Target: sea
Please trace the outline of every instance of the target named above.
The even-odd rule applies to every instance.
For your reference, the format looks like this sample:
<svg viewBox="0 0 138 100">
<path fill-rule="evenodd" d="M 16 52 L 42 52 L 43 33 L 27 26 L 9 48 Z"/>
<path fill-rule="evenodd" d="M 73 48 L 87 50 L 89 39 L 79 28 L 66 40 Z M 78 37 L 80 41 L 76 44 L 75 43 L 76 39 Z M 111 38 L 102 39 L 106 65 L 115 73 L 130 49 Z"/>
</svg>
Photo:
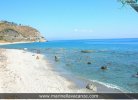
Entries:
<svg viewBox="0 0 138 100">
<path fill-rule="evenodd" d="M 61 73 L 65 74 L 66 73 L 71 73 L 67 75 L 71 75 L 75 77 L 79 77 L 92 81 L 98 82 L 108 87 L 120 89 L 120 90 L 131 93 L 138 93 L 138 77 L 136 77 L 136 75 L 138 71 L 138 38 L 130 38 L 128 39 L 97 39 L 67 40 L 58 40 L 46 42 L 26 43 L 20 44 L 16 44 L 4 45 L 0 46 L 0 48 L 17 49 L 29 48 L 28 49 L 28 51 L 35 52 L 39 50 L 41 52 L 40 53 L 44 54 L 46 58 L 52 65 L 54 67 Z M 101 67 L 106 65 L 107 69 L 102 71 Z M 85 53 L 81 51 L 85 51 L 86 50 L 92 51 L 87 53 Z M 58 61 L 55 61 L 55 56 L 57 57 Z"/>
</svg>

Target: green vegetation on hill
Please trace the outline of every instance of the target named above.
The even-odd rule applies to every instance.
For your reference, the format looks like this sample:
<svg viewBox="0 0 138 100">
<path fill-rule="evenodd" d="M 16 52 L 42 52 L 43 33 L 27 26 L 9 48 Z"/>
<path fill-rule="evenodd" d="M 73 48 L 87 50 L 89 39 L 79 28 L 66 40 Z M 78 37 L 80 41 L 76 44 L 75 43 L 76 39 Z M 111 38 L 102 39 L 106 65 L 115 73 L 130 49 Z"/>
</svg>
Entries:
<svg viewBox="0 0 138 100">
<path fill-rule="evenodd" d="M 0 41 L 10 42 L 14 42 L 27 41 L 41 42 L 46 41 L 44 37 L 42 36 L 41 35 L 39 31 L 29 26 L 24 26 L 20 24 L 19 25 L 13 22 L 4 21 L 0 21 Z"/>
</svg>

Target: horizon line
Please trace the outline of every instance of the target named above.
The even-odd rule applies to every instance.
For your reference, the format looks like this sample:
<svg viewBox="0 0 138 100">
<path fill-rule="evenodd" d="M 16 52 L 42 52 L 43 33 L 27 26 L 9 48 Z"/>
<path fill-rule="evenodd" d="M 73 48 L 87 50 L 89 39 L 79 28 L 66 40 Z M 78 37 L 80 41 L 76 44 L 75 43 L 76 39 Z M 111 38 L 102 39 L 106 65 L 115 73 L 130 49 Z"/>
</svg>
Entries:
<svg viewBox="0 0 138 100">
<path fill-rule="evenodd" d="M 121 39 L 138 39 L 138 37 L 136 38 L 94 38 L 82 39 L 51 39 L 53 40 L 49 39 L 48 41 L 63 41 L 66 40 L 64 41 L 69 40 L 110 40 L 114 39 L 112 40 Z"/>
</svg>

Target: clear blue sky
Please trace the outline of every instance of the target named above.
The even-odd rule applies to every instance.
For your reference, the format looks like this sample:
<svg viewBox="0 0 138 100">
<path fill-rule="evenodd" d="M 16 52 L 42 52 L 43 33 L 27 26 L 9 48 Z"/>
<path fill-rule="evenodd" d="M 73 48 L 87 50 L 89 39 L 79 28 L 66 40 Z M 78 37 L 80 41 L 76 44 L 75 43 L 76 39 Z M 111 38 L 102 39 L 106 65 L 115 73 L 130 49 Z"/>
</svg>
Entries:
<svg viewBox="0 0 138 100">
<path fill-rule="evenodd" d="M 116 0 L 0 0 L 0 20 L 4 20 L 11 21 L 15 22 L 19 24 L 20 23 L 25 25 L 29 25 L 38 29 L 48 40 L 61 39 L 80 39 L 107 38 L 138 38 L 138 13 L 134 11 L 131 7 L 127 6 L 120 8 L 123 6 Z"/>
</svg>

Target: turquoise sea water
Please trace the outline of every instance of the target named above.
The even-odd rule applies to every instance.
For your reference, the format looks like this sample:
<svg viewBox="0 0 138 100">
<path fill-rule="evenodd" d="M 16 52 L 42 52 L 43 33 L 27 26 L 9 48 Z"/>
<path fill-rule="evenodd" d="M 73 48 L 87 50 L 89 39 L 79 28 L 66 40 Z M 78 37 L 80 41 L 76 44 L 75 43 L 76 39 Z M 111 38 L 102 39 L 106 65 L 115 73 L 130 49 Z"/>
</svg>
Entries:
<svg viewBox="0 0 138 100">
<path fill-rule="evenodd" d="M 86 79 L 93 80 L 100 82 L 108 86 L 112 87 L 116 87 L 125 90 L 129 92 L 133 92 L 138 93 L 138 78 L 132 76 L 138 72 L 138 39 L 96 39 L 94 40 L 76 40 L 52 41 L 44 43 L 33 43 L 17 44 L 1 46 L 0 47 L 7 48 L 12 48 L 17 49 L 28 48 L 31 52 L 35 49 L 40 49 L 41 53 L 45 54 L 47 59 L 56 67 L 60 69 L 61 68 L 70 73 L 76 76 L 78 76 Z M 91 50 L 94 52 L 88 53 L 82 53 L 81 50 Z M 104 71 L 99 68 L 102 66 L 108 66 L 108 70 L 104 70 Z M 54 59 L 55 55 L 59 58 L 59 62 L 55 62 Z M 91 64 L 87 64 L 87 62 L 91 62 Z"/>
</svg>

